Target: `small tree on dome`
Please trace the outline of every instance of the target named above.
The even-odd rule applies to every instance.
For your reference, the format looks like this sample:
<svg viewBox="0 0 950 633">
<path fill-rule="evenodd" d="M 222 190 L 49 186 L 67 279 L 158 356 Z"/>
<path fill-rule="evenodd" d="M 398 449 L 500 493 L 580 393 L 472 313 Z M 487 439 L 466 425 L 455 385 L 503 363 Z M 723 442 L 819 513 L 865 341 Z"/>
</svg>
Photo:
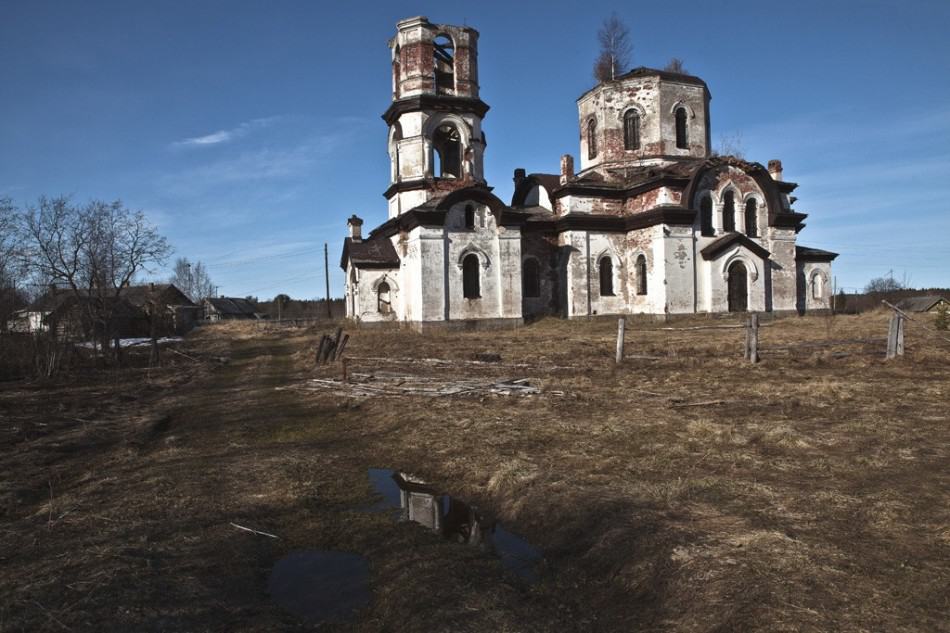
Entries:
<svg viewBox="0 0 950 633">
<path fill-rule="evenodd" d="M 629 67 L 633 47 L 631 42 L 629 28 L 614 12 L 610 17 L 605 19 L 597 35 L 600 46 L 600 51 L 594 63 L 593 73 L 598 82 L 611 81 L 624 72 Z"/>
</svg>

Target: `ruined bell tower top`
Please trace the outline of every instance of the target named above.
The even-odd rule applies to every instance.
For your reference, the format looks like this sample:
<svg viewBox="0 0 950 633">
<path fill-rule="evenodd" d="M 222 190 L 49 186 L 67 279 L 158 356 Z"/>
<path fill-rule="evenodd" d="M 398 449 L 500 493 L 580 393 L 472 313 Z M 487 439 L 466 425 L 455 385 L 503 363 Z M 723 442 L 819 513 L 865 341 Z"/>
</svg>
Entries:
<svg viewBox="0 0 950 633">
<path fill-rule="evenodd" d="M 478 33 L 474 28 L 430 23 L 424 15 L 405 19 L 397 23 L 397 34 L 389 43 L 392 53 L 393 91 L 393 101 L 422 96 L 460 97 L 478 99 L 477 52 Z"/>
</svg>

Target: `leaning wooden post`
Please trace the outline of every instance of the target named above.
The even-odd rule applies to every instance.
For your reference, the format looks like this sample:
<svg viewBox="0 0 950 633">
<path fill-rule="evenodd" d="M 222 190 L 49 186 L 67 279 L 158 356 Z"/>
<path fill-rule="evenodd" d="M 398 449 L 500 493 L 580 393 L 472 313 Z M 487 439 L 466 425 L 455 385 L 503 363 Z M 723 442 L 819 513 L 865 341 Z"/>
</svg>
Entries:
<svg viewBox="0 0 950 633">
<path fill-rule="evenodd" d="M 615 364 L 618 365 L 622 364 L 624 349 L 625 327 L 625 318 L 621 317 L 618 321 L 618 327 L 616 347 Z"/>
<path fill-rule="evenodd" d="M 905 323 L 906 319 L 902 315 L 898 314 L 897 317 L 897 331 L 895 349 L 896 355 L 900 356 L 904 356 L 904 335 Z"/>
<path fill-rule="evenodd" d="M 886 360 L 895 358 L 897 351 L 898 314 L 896 312 L 892 312 L 889 323 L 887 342 Z"/>
<path fill-rule="evenodd" d="M 759 314 L 753 313 L 750 318 L 749 355 L 749 359 L 751 363 L 759 363 L 758 346 Z"/>
</svg>

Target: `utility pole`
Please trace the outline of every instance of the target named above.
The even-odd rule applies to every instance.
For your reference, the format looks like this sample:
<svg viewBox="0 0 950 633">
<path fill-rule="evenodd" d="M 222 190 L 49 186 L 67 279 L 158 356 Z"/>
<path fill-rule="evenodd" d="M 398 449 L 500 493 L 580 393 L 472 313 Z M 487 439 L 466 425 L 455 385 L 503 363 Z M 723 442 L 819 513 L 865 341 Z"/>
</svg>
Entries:
<svg viewBox="0 0 950 633">
<path fill-rule="evenodd" d="M 325 243 L 325 269 L 326 291 L 326 301 L 327 315 L 328 319 L 332 319 L 332 314 L 330 300 L 330 285 L 329 278 L 328 255 L 328 245 L 329 244 Z"/>
</svg>

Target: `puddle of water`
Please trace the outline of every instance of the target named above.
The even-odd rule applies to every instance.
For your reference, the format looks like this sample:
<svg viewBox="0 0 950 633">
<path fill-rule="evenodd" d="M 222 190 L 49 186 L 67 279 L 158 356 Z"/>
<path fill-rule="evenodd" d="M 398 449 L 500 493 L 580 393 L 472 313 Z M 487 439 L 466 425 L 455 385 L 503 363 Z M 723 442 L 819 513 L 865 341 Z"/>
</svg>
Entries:
<svg viewBox="0 0 950 633">
<path fill-rule="evenodd" d="M 364 509 L 379 512 L 392 512 L 402 521 L 413 521 L 455 542 L 475 547 L 498 556 L 504 567 L 528 582 L 537 580 L 536 565 L 541 559 L 540 551 L 518 536 L 503 528 L 501 524 L 480 512 L 477 508 L 449 495 L 441 495 L 424 481 L 410 474 L 389 469 L 369 469 L 368 473 L 371 484 L 382 499 Z"/>
<path fill-rule="evenodd" d="M 357 610 L 368 605 L 372 596 L 368 586 L 369 569 L 366 559 L 356 554 L 342 552 L 318 550 L 299 550 L 290 553 L 275 564 L 268 582 L 268 590 L 275 602 L 288 611 L 313 623 L 320 623 L 332 620 L 340 621 L 351 618 Z"/>
</svg>

